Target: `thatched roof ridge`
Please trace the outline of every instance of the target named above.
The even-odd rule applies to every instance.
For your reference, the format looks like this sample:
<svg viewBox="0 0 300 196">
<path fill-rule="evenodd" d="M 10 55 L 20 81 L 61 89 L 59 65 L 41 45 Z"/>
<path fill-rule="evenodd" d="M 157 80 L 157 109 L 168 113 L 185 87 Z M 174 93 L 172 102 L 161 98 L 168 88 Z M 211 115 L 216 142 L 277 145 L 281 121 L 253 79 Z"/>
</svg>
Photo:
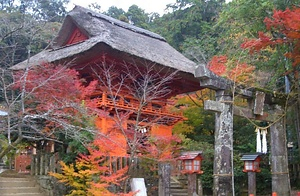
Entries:
<svg viewBox="0 0 300 196">
<path fill-rule="evenodd" d="M 76 6 L 71 14 L 74 18 L 75 17 L 75 13 L 78 13 L 79 18 L 77 19 L 81 19 L 81 15 L 83 11 L 89 14 L 93 17 L 97 18 L 101 20 L 105 20 L 113 24 L 122 28 L 130 30 L 134 32 L 142 34 L 164 41 L 167 41 L 163 37 L 153 32 L 135 26 L 108 16 L 106 15 L 91 11 L 91 10 L 84 8 L 80 6 Z M 85 20 L 84 22 L 86 22 Z"/>
<path fill-rule="evenodd" d="M 84 52 L 87 53 L 94 48 L 103 45 L 111 47 L 113 50 L 130 55 L 130 56 L 152 62 L 187 73 L 194 74 L 197 64 L 186 58 L 167 43 L 164 38 L 159 35 L 112 18 L 92 11 L 79 6 L 76 6 L 67 16 L 61 29 L 58 35 L 54 41 L 52 49 L 48 49 L 30 58 L 29 66 L 39 64 L 42 62 L 61 62 L 65 59 L 75 58 L 80 54 Z M 67 46 L 62 46 L 68 38 L 72 25 L 76 25 L 79 29 L 89 37 L 89 39 L 79 43 Z M 12 69 L 23 69 L 26 65 L 26 60 L 12 67 Z"/>
</svg>

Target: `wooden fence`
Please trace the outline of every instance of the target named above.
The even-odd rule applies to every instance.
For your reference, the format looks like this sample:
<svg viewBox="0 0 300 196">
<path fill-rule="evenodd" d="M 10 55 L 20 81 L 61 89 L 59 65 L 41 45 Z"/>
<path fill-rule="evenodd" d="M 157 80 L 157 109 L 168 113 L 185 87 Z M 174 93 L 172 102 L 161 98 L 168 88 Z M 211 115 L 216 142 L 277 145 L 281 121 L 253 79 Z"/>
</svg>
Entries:
<svg viewBox="0 0 300 196">
<path fill-rule="evenodd" d="M 60 159 L 57 153 L 55 154 L 51 153 L 51 154 L 47 153 L 46 154 L 42 154 L 32 155 L 31 162 L 31 175 L 47 175 L 49 171 L 50 172 L 56 172 L 60 173 L 61 172 L 61 168 L 59 163 Z M 133 173 L 140 173 L 141 168 L 140 167 L 140 160 L 137 158 L 130 159 L 130 157 L 120 157 L 108 156 L 110 157 L 106 157 L 105 162 L 106 163 L 108 168 L 109 168 L 110 173 L 115 173 L 119 170 L 131 165 Z"/>
<path fill-rule="evenodd" d="M 289 166 L 289 170 L 290 178 L 291 182 L 296 182 L 300 180 L 300 164 L 290 164 Z"/>
<path fill-rule="evenodd" d="M 44 153 L 42 154 L 32 155 L 31 164 L 31 169 L 30 171 L 31 175 L 47 175 L 49 171 L 50 172 L 60 172 L 61 170 L 60 171 L 59 159 L 58 154 L 52 154 L 54 153 L 48 154 L 49 153 L 44 154 Z"/>
</svg>

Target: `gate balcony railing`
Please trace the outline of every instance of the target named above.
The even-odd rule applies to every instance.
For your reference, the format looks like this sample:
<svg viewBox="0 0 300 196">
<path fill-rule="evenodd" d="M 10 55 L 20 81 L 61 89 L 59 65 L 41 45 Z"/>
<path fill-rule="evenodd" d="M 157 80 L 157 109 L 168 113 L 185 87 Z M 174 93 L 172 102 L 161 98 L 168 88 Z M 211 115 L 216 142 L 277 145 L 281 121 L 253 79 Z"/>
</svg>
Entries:
<svg viewBox="0 0 300 196">
<path fill-rule="evenodd" d="M 125 96 L 112 96 L 104 92 L 101 92 L 103 93 L 99 93 L 96 97 L 94 94 L 94 97 L 98 99 L 98 106 L 101 107 L 110 107 L 120 109 L 128 110 L 137 111 L 140 106 L 140 102 L 134 98 L 133 97 Z M 159 115 L 164 116 L 170 118 L 176 119 L 176 121 L 185 120 L 183 116 L 182 112 L 177 113 L 167 110 L 166 105 L 158 102 L 151 102 L 146 105 L 142 107 L 141 111 L 143 114 L 154 115 Z"/>
</svg>

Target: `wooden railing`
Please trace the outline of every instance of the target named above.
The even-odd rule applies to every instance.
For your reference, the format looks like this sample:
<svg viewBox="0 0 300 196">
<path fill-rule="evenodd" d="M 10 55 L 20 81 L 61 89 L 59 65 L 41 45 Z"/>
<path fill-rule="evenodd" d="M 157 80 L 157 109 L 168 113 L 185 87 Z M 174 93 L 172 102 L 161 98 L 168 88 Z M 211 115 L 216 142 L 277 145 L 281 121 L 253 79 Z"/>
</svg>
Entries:
<svg viewBox="0 0 300 196">
<path fill-rule="evenodd" d="M 103 106 L 107 107 L 111 107 L 119 109 L 129 110 L 133 111 L 137 111 L 140 106 L 140 102 L 134 98 L 129 96 L 116 96 L 114 97 L 104 92 L 103 92 L 95 96 L 98 100 L 98 105 L 99 107 Z M 159 102 L 152 102 L 142 107 L 141 111 L 143 114 L 154 115 L 158 115 L 165 116 L 171 118 L 175 118 L 173 119 L 177 121 L 186 119 L 183 116 L 182 112 L 177 113 L 168 111 L 166 107 L 166 104 L 163 104 Z"/>
<path fill-rule="evenodd" d="M 59 162 L 59 158 L 57 153 L 53 154 L 54 153 L 40 153 L 42 154 L 32 155 L 31 162 L 31 169 L 30 171 L 31 175 L 47 175 L 49 171 L 50 172 L 60 172 L 61 170 Z"/>
<path fill-rule="evenodd" d="M 53 154 L 54 153 L 41 153 L 43 154 L 31 155 L 31 169 L 30 171 L 31 175 L 46 175 L 50 172 L 61 173 L 61 167 L 59 163 L 60 159 L 57 153 Z M 130 157 L 129 157 L 128 157 L 107 156 L 104 161 L 103 164 L 105 164 L 109 169 L 109 173 L 116 173 L 117 171 L 129 166 L 131 164 L 132 169 L 133 167 L 133 172 L 137 172 L 138 169 L 139 171 L 139 164 L 140 160 L 137 158 L 130 159 Z"/>
</svg>

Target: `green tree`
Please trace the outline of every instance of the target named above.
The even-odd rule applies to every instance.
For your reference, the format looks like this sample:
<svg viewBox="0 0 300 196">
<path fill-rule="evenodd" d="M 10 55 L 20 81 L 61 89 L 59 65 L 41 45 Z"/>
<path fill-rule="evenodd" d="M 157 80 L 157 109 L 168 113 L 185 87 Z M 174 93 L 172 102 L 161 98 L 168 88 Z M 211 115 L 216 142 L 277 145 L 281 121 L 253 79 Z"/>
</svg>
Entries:
<svg viewBox="0 0 300 196">
<path fill-rule="evenodd" d="M 188 57 L 193 60 L 200 63 L 207 63 L 211 57 L 215 54 L 218 49 L 216 42 L 216 38 L 219 32 L 215 31 L 211 28 L 215 22 L 218 15 L 226 1 L 220 0 L 201 1 L 191 0 L 182 0 L 175 3 L 167 5 L 167 9 L 171 11 L 160 18 L 155 19 L 151 25 L 152 30 L 160 34 L 165 37 L 170 44 L 178 50 L 184 53 Z"/>
<path fill-rule="evenodd" d="M 126 15 L 130 23 L 134 25 L 142 28 L 146 29 L 150 28 L 148 26 L 149 18 L 147 13 L 145 13 L 145 11 L 137 6 L 138 5 L 133 5 L 129 7 L 128 10 L 125 15 Z"/>
<path fill-rule="evenodd" d="M 105 14 L 112 17 L 120 20 L 126 22 L 128 22 L 128 20 L 126 16 L 125 15 L 125 11 L 121 8 L 117 8 L 116 6 L 113 6 L 109 7 L 109 9 L 105 12 L 103 13 Z"/>
<path fill-rule="evenodd" d="M 8 67 L 18 63 L 26 59 L 30 55 L 34 54 L 47 47 L 50 43 L 54 35 L 58 30 L 61 24 L 56 22 L 51 22 L 37 21 L 30 15 L 25 15 L 17 11 L 15 12 L 7 13 L 3 11 L 0 11 L 0 58 L 0 63 L 1 67 Z"/>
<path fill-rule="evenodd" d="M 240 50 L 240 46 L 245 39 L 245 38 L 254 37 L 258 31 L 260 31 L 264 29 L 263 19 L 268 16 L 269 16 L 273 9 L 274 5 L 271 1 L 267 0 L 241 0 L 237 1 L 233 1 L 225 6 L 223 10 L 219 16 L 216 24 L 213 28 L 217 31 L 221 31 L 223 33 L 218 36 L 219 54 L 225 54 L 231 58 L 239 59 L 241 55 L 247 56 L 245 54 L 241 54 Z"/>
<path fill-rule="evenodd" d="M 27 1 L 21 0 L 18 9 L 19 7 L 20 12 L 28 14 L 33 15 L 35 16 L 37 20 L 40 20 L 52 22 L 61 22 L 64 18 L 66 14 L 66 6 L 69 2 L 69 0 L 31 0 Z"/>
</svg>

